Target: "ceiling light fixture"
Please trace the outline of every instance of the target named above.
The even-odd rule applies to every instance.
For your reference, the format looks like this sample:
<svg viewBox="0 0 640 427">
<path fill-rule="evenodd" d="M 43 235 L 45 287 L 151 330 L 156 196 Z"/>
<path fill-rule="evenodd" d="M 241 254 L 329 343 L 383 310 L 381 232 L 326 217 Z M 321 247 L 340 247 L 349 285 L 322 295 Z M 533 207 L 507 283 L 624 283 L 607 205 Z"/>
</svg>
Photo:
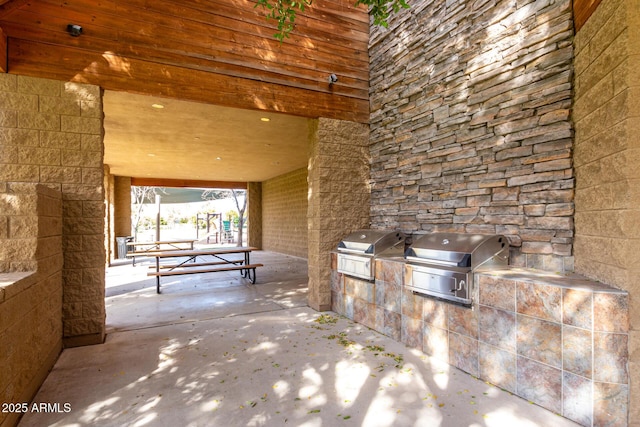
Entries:
<svg viewBox="0 0 640 427">
<path fill-rule="evenodd" d="M 78 37 L 82 34 L 83 30 L 81 26 L 80 25 L 72 24 L 68 24 L 67 27 L 67 31 L 70 35 L 74 37 Z"/>
<path fill-rule="evenodd" d="M 153 108 L 158 109 L 163 109 L 164 107 L 164 105 L 155 103 L 151 105 Z"/>
<path fill-rule="evenodd" d="M 264 122 L 269 122 L 270 120 L 270 118 L 266 117 L 262 117 L 260 120 Z"/>
</svg>

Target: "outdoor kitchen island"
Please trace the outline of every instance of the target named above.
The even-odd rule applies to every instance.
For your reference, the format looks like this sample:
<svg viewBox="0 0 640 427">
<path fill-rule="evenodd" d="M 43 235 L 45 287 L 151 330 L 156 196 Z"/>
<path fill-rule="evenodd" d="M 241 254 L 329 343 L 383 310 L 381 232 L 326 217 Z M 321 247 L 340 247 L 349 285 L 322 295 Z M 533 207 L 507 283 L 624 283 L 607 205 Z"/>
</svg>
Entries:
<svg viewBox="0 0 640 427">
<path fill-rule="evenodd" d="M 494 266 L 474 272 L 474 286 L 470 291 L 472 304 L 467 306 L 413 292 L 405 288 L 407 260 L 403 256 L 375 257 L 375 279 L 367 280 L 337 272 L 338 252 L 332 254 L 331 290 L 333 311 L 481 379 L 585 426 L 610 425 L 624 425 L 628 405 L 629 385 L 627 368 L 629 320 L 628 293 L 578 276 L 568 276 L 536 270 L 507 266 Z"/>
</svg>

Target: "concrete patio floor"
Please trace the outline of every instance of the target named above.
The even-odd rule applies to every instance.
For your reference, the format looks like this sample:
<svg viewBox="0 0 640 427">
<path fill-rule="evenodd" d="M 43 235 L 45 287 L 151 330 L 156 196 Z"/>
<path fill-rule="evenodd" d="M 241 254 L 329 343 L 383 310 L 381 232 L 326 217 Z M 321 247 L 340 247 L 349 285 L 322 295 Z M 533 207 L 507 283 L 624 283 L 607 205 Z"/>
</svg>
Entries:
<svg viewBox="0 0 640 427">
<path fill-rule="evenodd" d="M 307 264 L 303 259 L 267 252 L 256 252 L 251 259 L 266 265 L 258 270 L 257 285 L 252 285 L 236 272 L 181 276 L 162 280 L 163 294 L 156 294 L 154 278 L 147 278 L 144 261 L 133 267 L 128 263 L 111 267 L 107 270 L 107 339 L 103 345 L 65 349 L 33 402 L 60 404 L 60 412 L 29 412 L 22 418 L 19 427 L 41 426 L 332 426 L 453 426 L 572 426 L 576 424 L 420 353 L 363 326 L 330 312 L 321 314 L 306 306 Z"/>
</svg>

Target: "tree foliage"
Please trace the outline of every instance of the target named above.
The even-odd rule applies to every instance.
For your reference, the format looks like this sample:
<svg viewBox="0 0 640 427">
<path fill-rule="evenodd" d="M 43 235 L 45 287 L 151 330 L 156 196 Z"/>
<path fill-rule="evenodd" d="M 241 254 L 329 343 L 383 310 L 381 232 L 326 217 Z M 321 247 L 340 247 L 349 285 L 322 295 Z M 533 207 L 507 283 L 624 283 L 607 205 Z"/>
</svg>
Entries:
<svg viewBox="0 0 640 427">
<path fill-rule="evenodd" d="M 288 38 L 290 33 L 295 27 L 295 19 L 298 11 L 304 12 L 305 8 L 311 6 L 313 0 L 257 0 L 256 7 L 260 6 L 267 11 L 267 19 L 273 19 L 277 21 L 277 26 L 278 32 L 274 34 L 274 37 L 282 42 L 284 38 Z M 369 13 L 373 19 L 374 25 L 388 27 L 388 19 L 391 13 L 396 13 L 402 9 L 410 8 L 406 0 L 356 0 L 355 6 L 362 4 L 367 5 Z"/>
<path fill-rule="evenodd" d="M 289 37 L 289 33 L 294 29 L 295 23 L 295 19 L 297 11 L 304 11 L 306 7 L 311 5 L 312 0 L 258 0 L 255 7 L 261 6 L 267 10 L 267 19 L 273 19 L 277 21 L 277 26 L 278 32 L 274 34 L 274 37 L 282 42 L 284 39 Z"/>
<path fill-rule="evenodd" d="M 373 19 L 374 25 L 381 26 L 387 29 L 388 25 L 388 19 L 391 13 L 397 13 L 402 9 L 406 9 L 410 7 L 405 0 L 357 0 L 356 5 L 364 4 L 368 6 L 369 10 L 369 13 Z"/>
<path fill-rule="evenodd" d="M 161 193 L 166 195 L 166 190 L 162 187 L 140 186 L 132 186 L 131 189 L 132 204 L 137 206 L 132 216 L 132 225 L 134 237 L 134 240 L 137 240 L 137 235 L 142 217 L 142 210 L 145 203 L 153 203 L 157 194 Z"/>
</svg>

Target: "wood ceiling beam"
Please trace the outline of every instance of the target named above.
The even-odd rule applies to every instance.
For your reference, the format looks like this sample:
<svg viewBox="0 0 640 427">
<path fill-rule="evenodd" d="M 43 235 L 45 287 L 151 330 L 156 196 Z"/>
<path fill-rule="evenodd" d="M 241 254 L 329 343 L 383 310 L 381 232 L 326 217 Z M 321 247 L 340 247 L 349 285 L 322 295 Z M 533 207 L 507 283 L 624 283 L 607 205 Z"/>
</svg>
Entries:
<svg viewBox="0 0 640 427">
<path fill-rule="evenodd" d="M 17 9 L 28 2 L 30 0 L 0 0 L 0 19 L 14 10 Z"/>
<path fill-rule="evenodd" d="M 580 30 L 590 17 L 595 11 L 600 4 L 601 0 L 573 0 L 574 19 L 574 23 L 576 32 Z"/>
<path fill-rule="evenodd" d="M 8 44 L 6 35 L 0 27 L 0 72 L 4 73 L 8 72 Z"/>
<path fill-rule="evenodd" d="M 176 188 L 198 188 L 221 189 L 234 189 L 243 190 L 247 189 L 247 182 L 215 181 L 193 180 L 166 179 L 160 178 L 143 178 L 131 177 L 131 186 L 163 187 Z"/>
<path fill-rule="evenodd" d="M 369 121 L 369 100 L 330 93 L 325 93 L 256 80 L 236 77 L 137 59 L 119 57 L 108 52 L 98 53 L 68 46 L 51 45 L 29 41 L 9 38 L 9 57 L 10 73 L 97 85 L 104 89 L 208 103 L 231 107 L 276 112 L 311 118 L 322 117 L 364 123 Z"/>
</svg>

